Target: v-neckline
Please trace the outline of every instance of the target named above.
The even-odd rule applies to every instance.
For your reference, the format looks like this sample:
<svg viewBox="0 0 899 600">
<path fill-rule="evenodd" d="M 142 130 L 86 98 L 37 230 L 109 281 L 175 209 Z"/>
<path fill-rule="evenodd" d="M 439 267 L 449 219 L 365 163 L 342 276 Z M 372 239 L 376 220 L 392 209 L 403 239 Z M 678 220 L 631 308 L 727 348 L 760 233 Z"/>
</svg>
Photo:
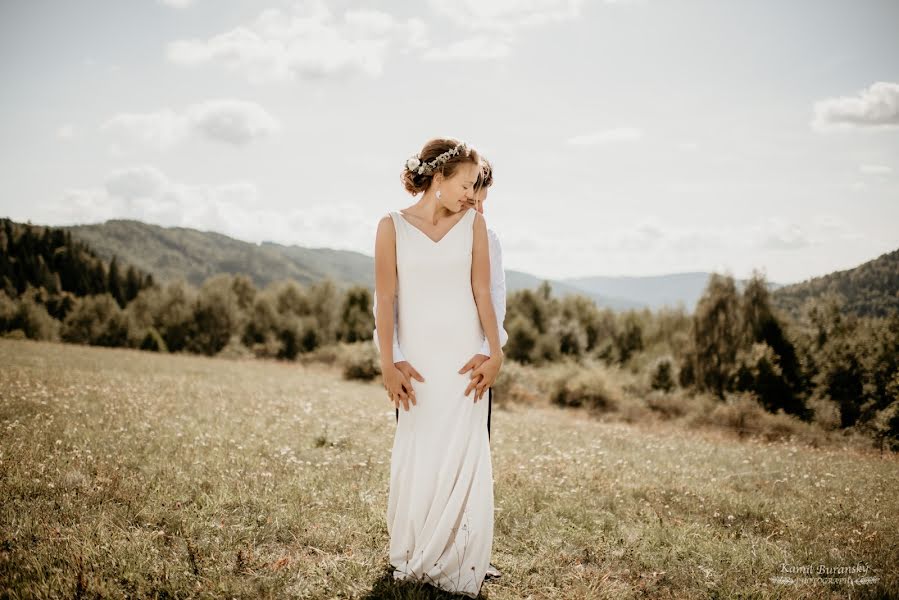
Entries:
<svg viewBox="0 0 899 600">
<path fill-rule="evenodd" d="M 400 211 L 396 211 L 399 216 L 410 226 L 435 245 L 440 244 L 456 227 L 461 221 L 467 218 L 467 214 L 462 216 L 439 240 L 435 240 L 409 221 Z M 467 210 L 473 210 L 470 206 Z"/>
</svg>

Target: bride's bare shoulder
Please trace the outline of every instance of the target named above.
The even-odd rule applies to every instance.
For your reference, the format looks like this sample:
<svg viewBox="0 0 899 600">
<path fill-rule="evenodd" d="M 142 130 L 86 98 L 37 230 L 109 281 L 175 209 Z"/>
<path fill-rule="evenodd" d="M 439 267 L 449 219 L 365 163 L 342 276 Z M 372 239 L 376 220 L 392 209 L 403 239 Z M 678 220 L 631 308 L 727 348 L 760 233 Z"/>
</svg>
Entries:
<svg viewBox="0 0 899 600">
<path fill-rule="evenodd" d="M 377 234 L 380 238 L 382 236 L 395 237 L 395 227 L 393 221 L 393 217 L 389 214 L 382 216 L 378 223 Z"/>
</svg>

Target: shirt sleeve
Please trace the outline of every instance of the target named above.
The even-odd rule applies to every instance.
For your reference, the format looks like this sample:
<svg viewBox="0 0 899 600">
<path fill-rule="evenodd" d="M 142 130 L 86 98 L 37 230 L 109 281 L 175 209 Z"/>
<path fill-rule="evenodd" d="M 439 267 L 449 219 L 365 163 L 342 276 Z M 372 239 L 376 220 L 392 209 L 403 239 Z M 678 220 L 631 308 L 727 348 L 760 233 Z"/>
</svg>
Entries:
<svg viewBox="0 0 899 600">
<path fill-rule="evenodd" d="M 394 307 L 394 325 L 393 348 L 393 353 L 394 363 L 406 361 L 401 351 L 398 339 L 398 307 L 397 296 L 395 296 Z M 373 340 L 378 352 L 380 352 L 377 334 L 377 326 L 374 327 Z M 375 294 L 373 304 L 373 312 L 375 315 L 375 322 L 377 318 L 377 294 Z"/>
<path fill-rule="evenodd" d="M 498 324 L 499 336 L 501 347 L 505 346 L 509 336 L 504 328 L 506 308 L 506 289 L 501 247 L 498 236 L 492 229 L 488 229 L 490 269 L 490 280 L 491 296 Z M 480 353 L 489 357 L 490 353 L 489 342 L 485 335 Z"/>
</svg>

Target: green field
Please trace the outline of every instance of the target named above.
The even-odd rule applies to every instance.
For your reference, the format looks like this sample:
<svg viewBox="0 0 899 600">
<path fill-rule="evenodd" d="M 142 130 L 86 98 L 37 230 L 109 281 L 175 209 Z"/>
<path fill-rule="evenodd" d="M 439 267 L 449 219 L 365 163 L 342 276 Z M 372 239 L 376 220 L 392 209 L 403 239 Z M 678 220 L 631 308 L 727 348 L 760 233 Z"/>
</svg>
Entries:
<svg viewBox="0 0 899 600">
<path fill-rule="evenodd" d="M 395 586 L 387 562 L 386 497 L 395 414 L 380 384 L 343 381 L 336 367 L 267 361 L 240 361 L 16 340 L 0 341 L 0 598 L 450 598 L 420 586 Z M 598 422 L 579 410 L 511 406 L 493 411 L 492 449 L 497 509 L 493 561 L 504 575 L 481 588 L 485 598 L 899 598 L 899 463 L 894 456 L 829 447 L 737 440 L 725 434 L 667 427 Z M 818 575 L 818 567 L 867 567 L 861 573 Z"/>
</svg>

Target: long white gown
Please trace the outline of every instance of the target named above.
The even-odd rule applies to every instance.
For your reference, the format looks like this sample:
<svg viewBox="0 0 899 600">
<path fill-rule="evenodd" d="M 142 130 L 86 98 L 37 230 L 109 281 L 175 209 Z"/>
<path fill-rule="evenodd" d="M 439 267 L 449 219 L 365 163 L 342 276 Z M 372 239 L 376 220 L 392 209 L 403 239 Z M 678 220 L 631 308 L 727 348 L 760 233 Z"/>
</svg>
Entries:
<svg viewBox="0 0 899 600">
<path fill-rule="evenodd" d="M 405 357 L 419 372 L 426 382 L 411 381 L 418 402 L 407 412 L 401 406 L 392 450 L 386 526 L 390 535 L 389 555 L 395 578 L 425 581 L 447 591 L 477 597 L 491 556 L 494 524 L 494 502 L 492 464 L 487 428 L 488 406 L 486 395 L 475 404 L 473 392 L 465 396 L 471 373 L 458 374 L 459 369 L 480 349 L 484 335 L 471 287 L 472 244 L 475 209 L 471 208 L 438 243 L 432 240 L 397 211 L 389 213 L 395 225 L 398 286 L 398 335 Z"/>
</svg>

